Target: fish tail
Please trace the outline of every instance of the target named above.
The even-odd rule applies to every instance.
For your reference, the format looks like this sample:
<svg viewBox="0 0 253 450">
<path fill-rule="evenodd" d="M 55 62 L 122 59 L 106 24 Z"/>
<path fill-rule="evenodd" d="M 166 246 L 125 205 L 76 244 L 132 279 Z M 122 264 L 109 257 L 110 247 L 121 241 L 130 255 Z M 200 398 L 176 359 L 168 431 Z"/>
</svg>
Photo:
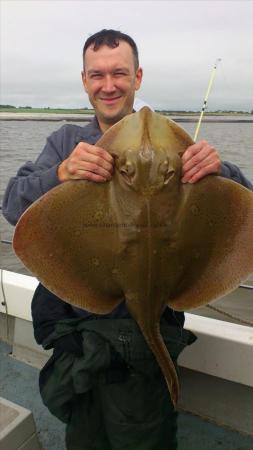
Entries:
<svg viewBox="0 0 253 450">
<path fill-rule="evenodd" d="M 154 355 L 161 370 L 163 374 L 169 390 L 172 402 L 176 409 L 179 395 L 179 382 L 177 373 L 174 364 L 166 346 L 161 335 L 159 329 L 152 332 L 147 332 L 142 328 L 141 328 L 146 341 L 150 349 Z"/>
</svg>

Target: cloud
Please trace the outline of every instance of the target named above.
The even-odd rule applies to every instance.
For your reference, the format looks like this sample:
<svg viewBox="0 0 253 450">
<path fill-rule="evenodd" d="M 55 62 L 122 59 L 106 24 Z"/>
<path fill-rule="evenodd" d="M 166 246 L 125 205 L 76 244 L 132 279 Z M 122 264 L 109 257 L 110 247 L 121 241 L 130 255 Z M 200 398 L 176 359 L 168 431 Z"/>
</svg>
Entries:
<svg viewBox="0 0 253 450">
<path fill-rule="evenodd" d="M 80 81 L 80 73 L 82 66 L 82 51 L 83 43 L 89 35 L 103 28 L 114 28 L 130 34 L 138 44 L 141 63 L 144 69 L 144 79 L 140 95 L 157 108 L 196 109 L 200 108 L 214 62 L 220 56 L 222 59 L 210 98 L 209 103 L 214 109 L 225 109 L 227 105 L 233 105 L 234 109 L 252 109 L 253 51 L 252 29 L 253 13 L 253 3 L 245 1 L 155 1 L 95 1 L 14 1 L 1 1 L 2 10 L 1 21 L 2 29 L 1 68 L 1 102 L 5 103 L 41 105 L 48 100 L 48 106 L 88 106 L 88 100 L 82 89 Z"/>
</svg>

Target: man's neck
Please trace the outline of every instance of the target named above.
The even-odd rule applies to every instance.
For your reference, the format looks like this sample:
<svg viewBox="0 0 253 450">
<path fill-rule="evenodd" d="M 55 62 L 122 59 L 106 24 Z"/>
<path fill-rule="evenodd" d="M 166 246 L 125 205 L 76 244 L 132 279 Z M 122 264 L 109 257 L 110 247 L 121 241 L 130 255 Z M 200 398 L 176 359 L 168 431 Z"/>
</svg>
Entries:
<svg viewBox="0 0 253 450">
<path fill-rule="evenodd" d="M 127 115 L 128 115 L 132 113 L 136 111 L 133 108 L 131 113 L 130 112 L 120 119 L 114 122 L 109 123 L 105 123 L 105 122 L 100 120 L 96 114 L 96 118 L 100 129 L 102 133 L 104 133 L 110 128 L 121 120 Z"/>
</svg>

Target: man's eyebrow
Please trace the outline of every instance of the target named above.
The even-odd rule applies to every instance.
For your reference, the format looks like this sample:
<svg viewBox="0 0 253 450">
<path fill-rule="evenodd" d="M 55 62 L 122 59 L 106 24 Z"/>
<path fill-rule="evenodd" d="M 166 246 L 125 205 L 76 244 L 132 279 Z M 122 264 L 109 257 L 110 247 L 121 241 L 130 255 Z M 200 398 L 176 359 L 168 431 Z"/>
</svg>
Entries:
<svg viewBox="0 0 253 450">
<path fill-rule="evenodd" d="M 129 69 L 125 67 L 118 67 L 114 69 L 113 72 L 125 72 L 129 73 Z"/>
<path fill-rule="evenodd" d="M 128 74 L 130 73 L 129 69 L 125 67 L 118 67 L 114 69 L 113 68 L 112 73 L 119 72 L 124 72 Z M 90 75 L 102 74 L 104 72 L 101 70 L 95 69 L 91 69 L 87 71 L 87 74 Z"/>
<path fill-rule="evenodd" d="M 91 69 L 90 70 L 89 69 L 87 73 L 88 75 L 95 74 L 99 74 L 103 72 L 100 70 Z"/>
</svg>

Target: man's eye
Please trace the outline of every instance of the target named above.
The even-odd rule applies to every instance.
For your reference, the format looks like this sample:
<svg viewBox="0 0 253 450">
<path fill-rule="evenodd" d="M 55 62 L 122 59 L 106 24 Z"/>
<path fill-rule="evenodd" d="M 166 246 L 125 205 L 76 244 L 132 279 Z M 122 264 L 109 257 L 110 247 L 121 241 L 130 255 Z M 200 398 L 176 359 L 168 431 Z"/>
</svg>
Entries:
<svg viewBox="0 0 253 450">
<path fill-rule="evenodd" d="M 102 78 L 102 74 L 93 74 L 89 77 L 92 79 L 101 79 Z"/>
<path fill-rule="evenodd" d="M 117 72 L 113 75 L 117 77 L 119 77 L 127 75 L 123 72 Z"/>
</svg>

